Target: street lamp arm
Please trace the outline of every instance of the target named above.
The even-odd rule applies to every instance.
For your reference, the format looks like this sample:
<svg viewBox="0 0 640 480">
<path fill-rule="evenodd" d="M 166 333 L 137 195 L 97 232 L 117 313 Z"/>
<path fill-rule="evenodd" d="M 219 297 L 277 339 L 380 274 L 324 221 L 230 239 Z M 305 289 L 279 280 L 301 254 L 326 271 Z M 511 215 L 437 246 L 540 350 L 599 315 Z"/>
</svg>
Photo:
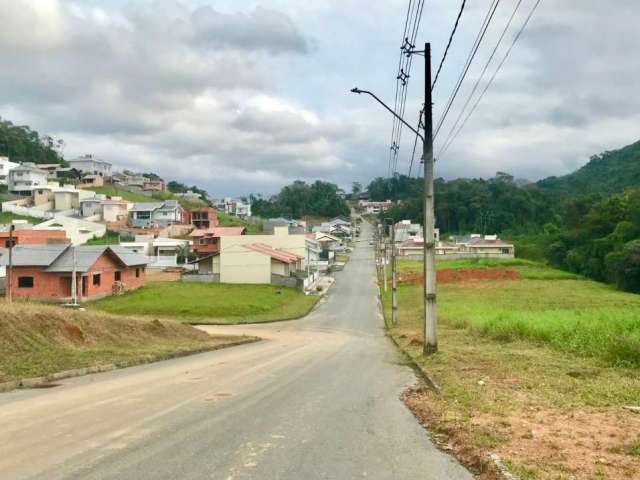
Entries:
<svg viewBox="0 0 640 480">
<path fill-rule="evenodd" d="M 387 110 L 393 115 L 415 134 L 424 142 L 425 140 L 423 136 L 414 128 L 409 124 L 399 115 L 395 111 L 389 107 L 381 100 L 377 96 L 371 92 L 366 90 L 361 90 L 355 87 L 350 92 L 359 94 L 363 93 L 367 94 L 371 96 Z"/>
</svg>

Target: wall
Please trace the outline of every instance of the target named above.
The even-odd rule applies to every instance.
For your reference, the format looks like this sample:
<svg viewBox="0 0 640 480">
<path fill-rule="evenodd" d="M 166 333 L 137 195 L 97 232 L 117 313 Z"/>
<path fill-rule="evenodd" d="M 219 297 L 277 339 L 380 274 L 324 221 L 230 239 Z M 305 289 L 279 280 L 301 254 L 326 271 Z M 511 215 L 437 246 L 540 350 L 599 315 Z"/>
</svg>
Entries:
<svg viewBox="0 0 640 480">
<path fill-rule="evenodd" d="M 11 280 L 12 290 L 12 296 L 16 298 L 24 298 L 33 297 L 55 299 L 61 300 L 68 297 L 70 292 L 70 281 L 69 277 L 65 278 L 57 274 L 44 272 L 41 267 L 14 267 L 12 270 Z M 34 284 L 33 288 L 18 288 L 18 278 L 22 276 L 30 276 L 34 278 Z"/>
<path fill-rule="evenodd" d="M 224 250 L 220 256 L 220 281 L 224 283 L 239 283 L 262 284 L 269 284 L 271 280 L 271 266 L 270 262 L 271 258 L 267 255 L 249 250 L 239 245 L 233 245 Z M 226 238 L 242 238 L 240 237 L 223 237 L 223 241 Z"/>
<path fill-rule="evenodd" d="M 134 289 L 144 285 L 146 277 L 144 268 L 139 266 L 140 276 L 136 277 L 136 267 L 127 267 L 121 266 L 117 260 L 110 253 L 104 252 L 89 269 L 84 280 L 87 284 L 87 296 L 91 297 L 99 295 L 111 294 L 115 280 L 115 271 L 121 271 L 121 283 L 126 290 Z M 93 274 L 101 274 L 100 285 L 93 285 Z"/>
<path fill-rule="evenodd" d="M 271 284 L 276 285 L 283 286 L 291 288 L 302 288 L 303 280 L 288 276 L 282 276 L 275 274 L 271 274 Z"/>
<path fill-rule="evenodd" d="M 276 235 L 253 235 L 227 236 L 221 237 L 221 251 L 223 252 L 229 247 L 235 245 L 244 245 L 256 243 L 262 243 L 272 247 L 282 249 L 306 258 L 306 236 L 303 234 L 298 234 L 288 235 L 288 227 L 284 227 L 285 234 L 278 232 L 279 228 L 276 226 Z"/>
<path fill-rule="evenodd" d="M 18 229 L 13 232 L 13 236 L 16 241 L 16 244 L 44 244 L 52 242 L 61 243 L 67 240 L 65 232 L 61 230 L 49 230 L 27 229 Z M 4 246 L 4 242 L 9 239 L 9 231 L 4 232 L 0 232 L 0 248 Z"/>
<path fill-rule="evenodd" d="M 220 283 L 220 274 L 185 274 L 181 276 L 181 281 L 185 282 L 198 283 Z"/>
<path fill-rule="evenodd" d="M 118 205 L 110 204 L 103 204 L 103 217 L 104 221 L 109 222 L 116 222 L 122 219 L 126 219 L 128 214 L 127 209 L 125 204 L 116 204 Z"/>
<path fill-rule="evenodd" d="M 466 252 L 461 253 L 449 254 L 436 254 L 436 260 L 441 260 L 443 261 L 447 260 L 470 259 L 478 258 L 493 259 L 505 259 L 514 258 L 514 254 L 478 254 Z M 399 256 L 398 258 L 409 260 L 422 260 L 423 256 L 422 254 L 410 254 L 408 255 Z"/>
</svg>

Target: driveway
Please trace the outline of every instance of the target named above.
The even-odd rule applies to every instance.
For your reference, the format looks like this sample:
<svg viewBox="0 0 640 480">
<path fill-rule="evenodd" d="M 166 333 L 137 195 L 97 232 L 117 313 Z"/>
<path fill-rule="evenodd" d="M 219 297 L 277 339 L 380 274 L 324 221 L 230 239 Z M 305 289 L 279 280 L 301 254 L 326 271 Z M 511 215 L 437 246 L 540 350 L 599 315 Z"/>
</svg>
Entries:
<svg viewBox="0 0 640 480">
<path fill-rule="evenodd" d="M 219 479 L 224 480 L 257 479 L 472 479 L 471 475 L 453 459 L 435 448 L 424 430 L 398 398 L 403 389 L 416 379 L 385 336 L 377 302 L 372 248 L 368 244 L 368 228 L 344 271 L 336 273 L 336 281 L 328 296 L 310 316 L 298 321 L 234 327 L 202 327 L 211 332 L 245 332 L 265 338 L 263 342 L 111 372 L 66 380 L 55 388 L 16 391 L 0 395 L 0 479 L 7 479 L 136 479 Z"/>
</svg>

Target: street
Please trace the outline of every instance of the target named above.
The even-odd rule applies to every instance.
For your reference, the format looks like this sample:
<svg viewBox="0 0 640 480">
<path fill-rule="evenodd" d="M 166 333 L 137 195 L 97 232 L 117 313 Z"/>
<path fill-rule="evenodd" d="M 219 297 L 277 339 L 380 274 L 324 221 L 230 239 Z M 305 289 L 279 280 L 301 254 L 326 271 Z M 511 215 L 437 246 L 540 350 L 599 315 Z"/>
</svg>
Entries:
<svg viewBox="0 0 640 480">
<path fill-rule="evenodd" d="M 452 458 L 433 447 L 426 432 L 399 399 L 400 393 L 416 379 L 385 335 L 377 301 L 372 248 L 367 244 L 371 229 L 365 224 L 363 236 L 344 271 L 336 273 L 336 282 L 326 299 L 307 317 L 298 321 L 227 327 L 202 327 L 213 333 L 247 333 L 265 338 L 262 342 L 142 366 L 60 381 L 58 386 L 47 389 L 20 390 L 0 395 L 0 479 L 218 479 L 227 480 L 250 479 L 469 479 L 473 477 Z"/>
</svg>

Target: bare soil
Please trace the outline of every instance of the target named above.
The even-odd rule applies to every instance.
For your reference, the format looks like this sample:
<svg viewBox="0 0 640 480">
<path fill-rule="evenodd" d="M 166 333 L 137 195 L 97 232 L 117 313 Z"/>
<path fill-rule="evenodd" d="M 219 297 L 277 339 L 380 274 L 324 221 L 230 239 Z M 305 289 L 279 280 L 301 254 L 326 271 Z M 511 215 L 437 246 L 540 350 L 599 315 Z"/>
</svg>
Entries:
<svg viewBox="0 0 640 480">
<path fill-rule="evenodd" d="M 440 283 L 467 283 L 491 281 L 513 281 L 522 279 L 520 273 L 516 270 L 508 268 L 496 267 L 495 268 L 477 269 L 441 269 L 437 271 L 437 281 Z M 420 272 L 401 272 L 397 275 L 399 283 L 414 284 L 419 284 L 423 283 L 423 274 Z"/>
</svg>

